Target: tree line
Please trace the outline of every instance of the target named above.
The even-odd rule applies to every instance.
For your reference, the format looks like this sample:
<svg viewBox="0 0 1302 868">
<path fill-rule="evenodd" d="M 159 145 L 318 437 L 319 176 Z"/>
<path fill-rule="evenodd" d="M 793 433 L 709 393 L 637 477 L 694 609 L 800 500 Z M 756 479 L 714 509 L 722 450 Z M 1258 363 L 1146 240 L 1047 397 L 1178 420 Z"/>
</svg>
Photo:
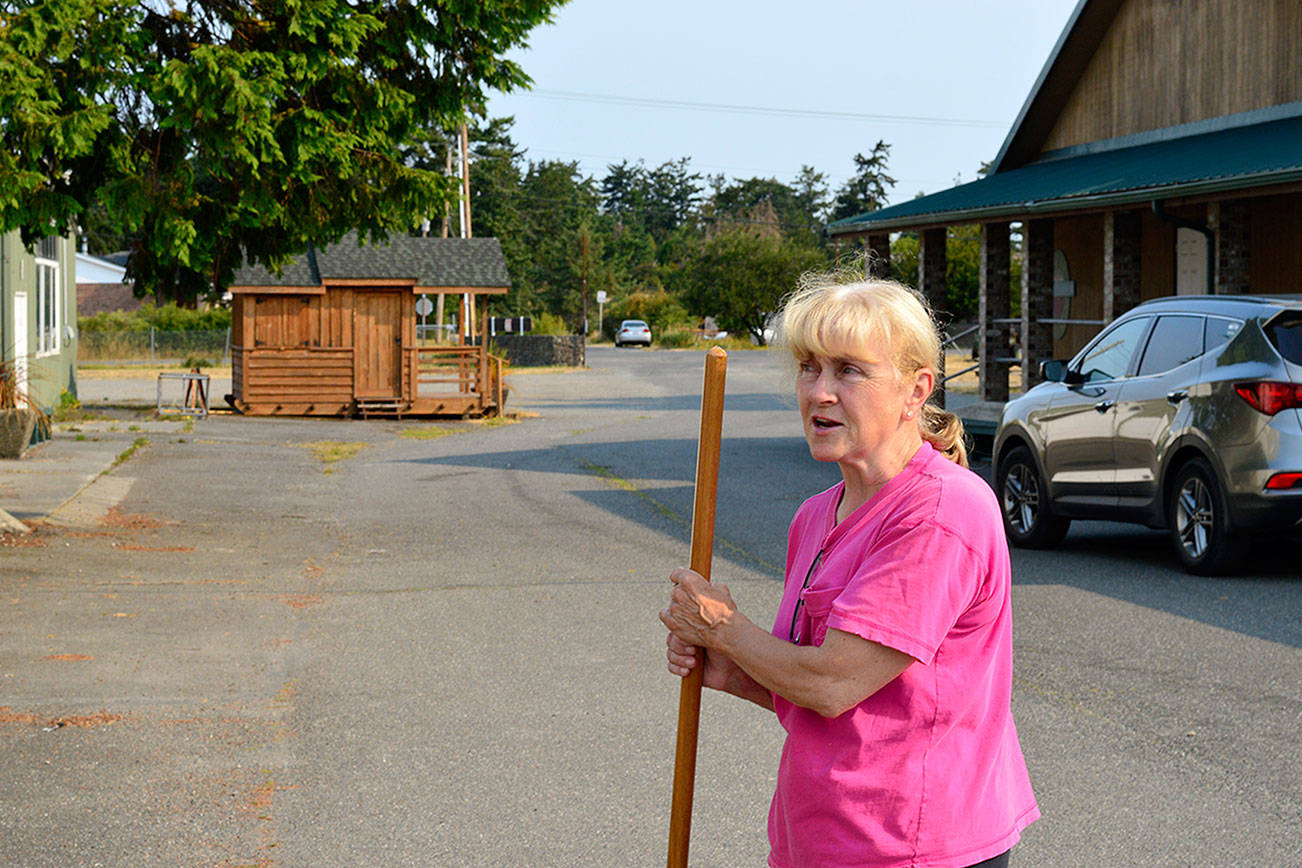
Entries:
<svg viewBox="0 0 1302 868">
<path fill-rule="evenodd" d="M 805 165 L 793 180 L 700 174 L 686 156 L 657 166 L 626 160 L 608 166 L 600 178 L 583 173 L 575 162 L 533 159 L 512 139 L 510 118 L 485 118 L 486 93 L 529 86 L 524 69 L 506 57 L 562 4 L 556 0 L 314 0 L 293 4 L 207 0 L 76 0 L 36 4 L 0 1 L 0 231 L 20 229 L 25 243 L 77 226 L 95 253 L 129 250 L 128 275 L 140 293 L 161 304 L 219 297 L 242 260 L 277 269 L 309 245 L 325 246 L 352 229 L 371 241 L 410 232 L 456 233 L 459 183 L 447 170 L 453 132 L 471 121 L 470 207 L 473 235 L 499 238 L 514 282 L 510 294 L 489 300 L 489 313 L 558 319 L 574 332 L 595 324 L 597 291 L 607 293 L 607 318 L 639 317 L 659 328 L 699 325 L 712 316 L 719 327 L 763 338 L 765 318 L 804 270 L 828 266 L 835 252 L 823 229 L 828 222 L 883 207 L 891 192 L 890 146 L 883 141 L 855 157 L 851 180 L 832 189 L 824 173 Z M 977 251 L 974 235 L 957 232 L 950 240 L 949 313 L 960 318 L 975 312 Z M 916 283 L 916 240 L 902 235 L 893 243 L 892 267 L 903 282 Z"/>
<path fill-rule="evenodd" d="M 627 160 L 608 165 L 601 176 L 586 175 L 575 161 L 532 160 L 511 135 L 512 119 L 496 118 L 477 124 L 471 132 L 470 206 L 472 233 L 500 239 L 513 281 L 512 293 L 488 302 L 494 315 L 558 315 L 573 332 L 597 328 L 596 292 L 604 291 L 608 300 L 601 319 L 608 337 L 623 317 L 646 319 L 658 335 L 676 327 L 701 327 L 709 316 L 719 328 L 763 340 L 768 318 L 804 271 L 829 267 L 836 255 L 853 255 L 853 245 L 834 245 L 824 230 L 828 222 L 883 207 L 896 180 L 888 174 L 890 145 L 879 140 L 868 153 L 854 154 L 854 175 L 833 189 L 824 173 L 806 164 L 791 182 L 761 177 L 741 179 L 695 172 L 688 156 L 653 166 Z M 975 229 L 958 228 L 949 239 L 947 314 L 957 319 L 975 315 L 978 296 L 979 239 Z M 912 286 L 917 282 L 917 237 L 903 233 L 892 244 L 892 276 Z M 451 214 L 444 230 L 456 235 L 458 215 Z"/>
</svg>

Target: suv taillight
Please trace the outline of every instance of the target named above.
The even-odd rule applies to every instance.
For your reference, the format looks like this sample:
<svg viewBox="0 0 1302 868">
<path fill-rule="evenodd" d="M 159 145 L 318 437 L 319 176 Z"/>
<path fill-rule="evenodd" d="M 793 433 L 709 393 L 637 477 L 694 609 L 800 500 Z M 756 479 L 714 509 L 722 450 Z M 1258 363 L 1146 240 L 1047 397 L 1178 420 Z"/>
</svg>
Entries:
<svg viewBox="0 0 1302 868">
<path fill-rule="evenodd" d="M 1273 475 L 1264 487 L 1268 490 L 1288 490 L 1294 488 L 1302 487 L 1302 473 L 1294 472 L 1286 472 Z"/>
<path fill-rule="evenodd" d="M 1236 393 L 1259 412 L 1272 416 L 1285 409 L 1302 407 L 1302 384 L 1280 382 L 1263 381 L 1235 384 Z"/>
</svg>

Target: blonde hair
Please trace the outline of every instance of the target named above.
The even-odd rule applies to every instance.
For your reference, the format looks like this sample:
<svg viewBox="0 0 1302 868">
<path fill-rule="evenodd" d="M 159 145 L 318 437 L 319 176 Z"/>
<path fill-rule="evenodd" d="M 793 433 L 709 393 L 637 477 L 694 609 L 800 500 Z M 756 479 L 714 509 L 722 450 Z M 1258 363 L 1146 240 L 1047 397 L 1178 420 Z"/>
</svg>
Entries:
<svg viewBox="0 0 1302 868">
<path fill-rule="evenodd" d="M 895 368 L 902 378 L 909 379 L 925 367 L 937 375 L 940 370 L 941 339 L 935 319 L 925 300 L 915 291 L 895 281 L 879 279 L 862 280 L 863 268 L 855 268 L 852 282 L 845 279 L 852 266 L 829 273 L 808 273 L 800 278 L 797 289 L 785 300 L 777 320 L 777 342 L 787 346 L 796 362 L 818 355 L 829 357 L 855 356 L 855 349 L 875 338 L 890 347 Z M 924 405 L 918 421 L 921 436 L 946 457 L 962 466 L 968 467 L 962 420 L 928 401 Z"/>
</svg>

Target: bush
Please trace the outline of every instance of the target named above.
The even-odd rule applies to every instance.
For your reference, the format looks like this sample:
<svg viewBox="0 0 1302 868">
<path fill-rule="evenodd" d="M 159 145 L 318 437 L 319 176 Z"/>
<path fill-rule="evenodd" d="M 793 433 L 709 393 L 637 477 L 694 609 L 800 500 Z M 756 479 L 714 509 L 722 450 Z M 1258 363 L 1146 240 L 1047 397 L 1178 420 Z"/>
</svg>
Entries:
<svg viewBox="0 0 1302 868">
<path fill-rule="evenodd" d="M 232 319 L 231 310 L 224 308 L 211 308 L 204 310 L 194 310 L 178 307 L 173 301 L 160 307 L 147 303 L 140 309 L 129 313 L 121 311 L 107 312 L 78 318 L 79 330 L 83 332 L 146 332 L 152 327 L 160 331 L 224 331 L 231 326 Z"/>
<path fill-rule="evenodd" d="M 657 343 L 663 348 L 678 349 L 691 347 L 698 343 L 698 335 L 694 330 L 682 329 L 675 329 L 663 333 Z"/>
<path fill-rule="evenodd" d="M 561 316 L 544 312 L 533 317 L 533 327 L 531 333 L 538 335 L 569 335 L 571 331 Z"/>
</svg>

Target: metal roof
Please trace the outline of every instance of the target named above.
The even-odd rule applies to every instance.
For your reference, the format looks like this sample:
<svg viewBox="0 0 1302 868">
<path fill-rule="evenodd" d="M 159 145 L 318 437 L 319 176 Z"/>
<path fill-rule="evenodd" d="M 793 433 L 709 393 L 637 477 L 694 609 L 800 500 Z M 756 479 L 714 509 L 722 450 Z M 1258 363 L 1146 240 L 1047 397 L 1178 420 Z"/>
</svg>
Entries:
<svg viewBox="0 0 1302 868">
<path fill-rule="evenodd" d="M 498 238 L 488 237 L 468 239 L 394 236 L 387 241 L 359 245 L 357 233 L 349 233 L 337 243 L 296 256 L 278 276 L 262 266 L 244 266 L 236 272 L 232 287 L 282 287 L 319 286 L 330 280 L 414 280 L 417 287 L 482 288 L 504 288 L 512 285 Z"/>
<path fill-rule="evenodd" d="M 1168 197 L 1208 194 L 1302 180 L 1302 118 L 1298 116 L 1108 149 L 1086 148 L 1052 153 L 1033 163 L 911 201 L 831 223 L 827 230 L 834 235 L 874 230 L 881 231 L 947 223 L 967 223 L 1001 218 L 1012 219 L 1090 208 L 1135 204 Z"/>
</svg>

